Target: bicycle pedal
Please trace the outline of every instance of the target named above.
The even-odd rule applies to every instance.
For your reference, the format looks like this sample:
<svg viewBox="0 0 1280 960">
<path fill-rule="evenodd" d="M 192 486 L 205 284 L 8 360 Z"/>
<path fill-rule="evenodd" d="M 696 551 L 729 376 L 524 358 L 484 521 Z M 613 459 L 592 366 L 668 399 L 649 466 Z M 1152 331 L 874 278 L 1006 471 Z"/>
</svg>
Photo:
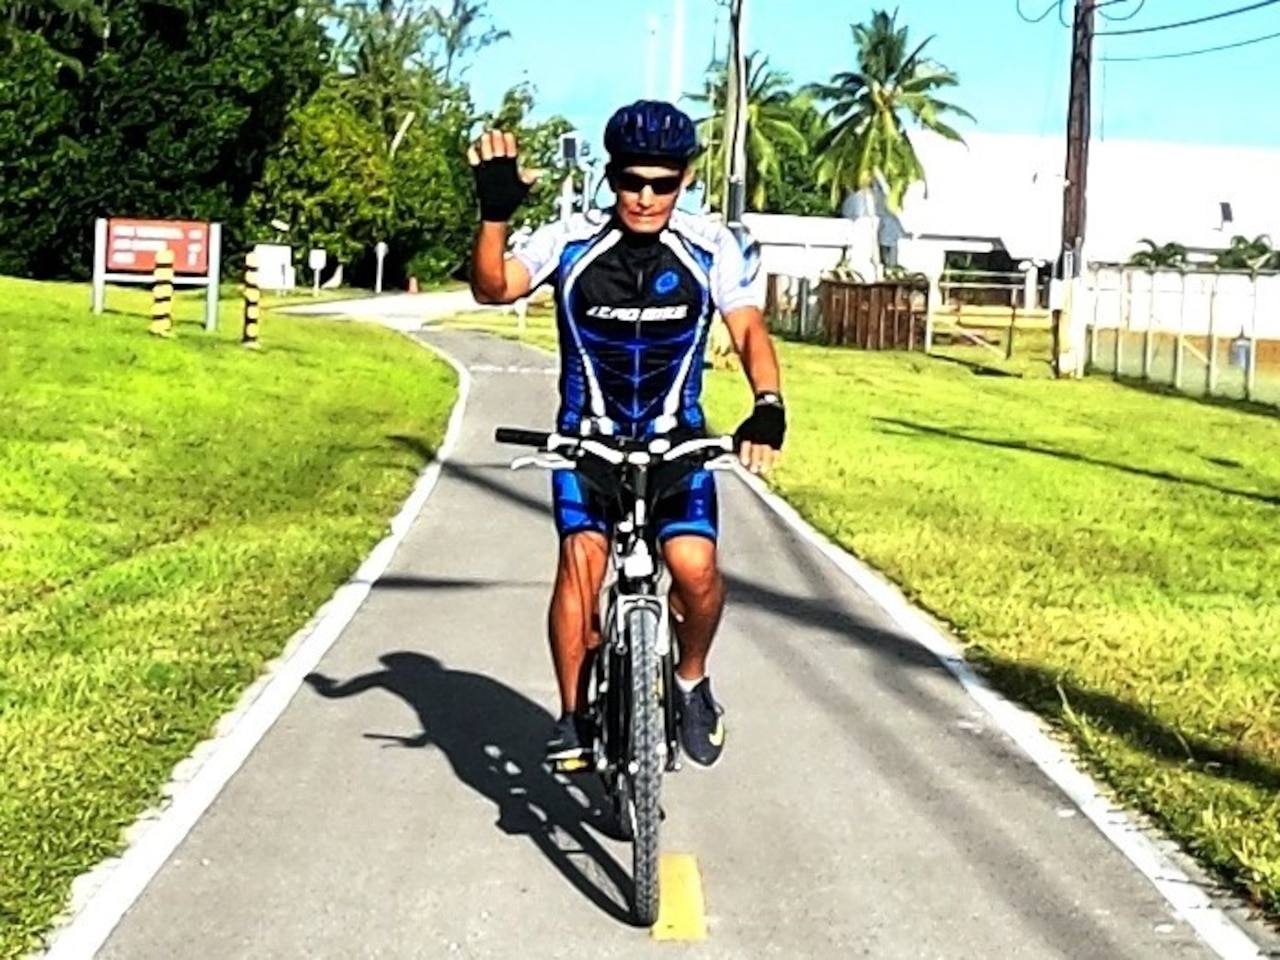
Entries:
<svg viewBox="0 0 1280 960">
<path fill-rule="evenodd" d="M 568 774 L 581 773 L 593 769 L 594 765 L 592 759 L 587 756 L 551 761 L 553 772 Z"/>
</svg>

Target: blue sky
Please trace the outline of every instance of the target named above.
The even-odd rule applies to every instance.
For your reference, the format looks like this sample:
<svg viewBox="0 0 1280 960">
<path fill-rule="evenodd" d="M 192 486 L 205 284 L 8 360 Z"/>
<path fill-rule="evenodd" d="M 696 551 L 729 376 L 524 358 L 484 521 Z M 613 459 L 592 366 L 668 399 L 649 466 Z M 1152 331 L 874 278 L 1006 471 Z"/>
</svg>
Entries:
<svg viewBox="0 0 1280 960">
<path fill-rule="evenodd" d="M 645 94 L 649 16 L 659 17 L 662 38 L 657 65 L 657 94 L 669 92 L 671 16 L 675 0 L 488 0 L 494 22 L 513 36 L 476 56 L 466 75 L 480 109 L 495 107 L 506 87 L 526 79 L 537 87 L 540 116 L 559 112 L 575 122 L 595 145 L 606 118 L 617 105 Z M 1280 83 L 1280 38 L 1228 51 L 1178 59 L 1096 63 L 1093 135 L 1103 137 L 1280 147 L 1280 124 L 1273 120 L 1274 91 Z M 976 130 L 1055 135 L 1064 132 L 1070 35 L 1053 13 L 1035 25 L 1020 19 L 1015 0 L 897 0 L 898 22 L 908 24 L 913 38 L 935 37 L 927 51 L 958 74 L 961 83 L 951 96 L 977 117 Z M 767 53 L 771 64 L 799 83 L 825 79 L 853 65 L 850 22 L 869 19 L 873 5 L 836 0 L 748 0 L 745 46 Z M 1280 32 L 1280 3 L 1198 26 L 1135 35 L 1098 38 L 1094 57 L 1129 57 L 1180 52 Z M 725 11 L 713 0 L 686 0 L 683 88 L 697 87 L 718 31 L 722 53 L 726 40 Z M 1246 0 L 1150 0 L 1124 23 L 1099 19 L 1099 30 L 1155 26 L 1247 6 Z M 1107 10 L 1118 17 L 1132 13 L 1139 0 L 1117 0 Z M 1021 0 L 1023 11 L 1032 17 L 1044 11 L 1051 0 Z"/>
</svg>

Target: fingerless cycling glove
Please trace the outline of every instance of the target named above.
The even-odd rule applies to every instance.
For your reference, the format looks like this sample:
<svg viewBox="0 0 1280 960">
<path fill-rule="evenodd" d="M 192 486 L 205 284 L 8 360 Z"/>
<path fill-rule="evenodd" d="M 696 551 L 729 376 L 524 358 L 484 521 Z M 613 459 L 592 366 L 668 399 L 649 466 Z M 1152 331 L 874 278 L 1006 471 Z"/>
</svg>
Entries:
<svg viewBox="0 0 1280 960">
<path fill-rule="evenodd" d="M 479 202 L 481 220 L 488 222 L 508 222 L 530 191 L 530 185 L 520 179 L 516 157 L 495 157 L 473 166 L 477 198 Z"/>
<path fill-rule="evenodd" d="M 742 443 L 760 444 L 768 446 L 775 450 L 781 450 L 786 432 L 786 422 L 785 409 L 781 399 L 775 394 L 769 394 L 757 398 L 756 405 L 751 415 L 744 420 L 735 433 L 734 440 L 736 446 L 741 447 Z"/>
</svg>

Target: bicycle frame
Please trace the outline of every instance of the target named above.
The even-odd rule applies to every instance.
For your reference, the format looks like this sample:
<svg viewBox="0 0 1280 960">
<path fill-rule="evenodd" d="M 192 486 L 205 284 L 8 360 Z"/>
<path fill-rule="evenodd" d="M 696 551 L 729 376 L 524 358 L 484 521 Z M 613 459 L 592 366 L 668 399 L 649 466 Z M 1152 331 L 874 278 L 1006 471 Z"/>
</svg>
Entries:
<svg viewBox="0 0 1280 960">
<path fill-rule="evenodd" d="M 649 508 L 665 489 L 652 483 L 651 469 L 680 462 L 716 470 L 731 467 L 733 446 L 731 437 L 697 438 L 677 443 L 659 437 L 650 442 L 621 440 L 607 437 L 575 437 L 516 428 L 498 428 L 494 435 L 498 442 L 538 447 L 539 453 L 513 459 L 512 470 L 534 465 L 550 470 L 579 469 L 585 456 L 612 467 L 615 481 L 606 488 L 586 470 L 579 475 L 607 496 L 625 494 L 628 501 L 610 535 L 610 558 L 614 579 L 604 585 L 606 617 L 601 619 L 602 635 L 637 605 L 653 606 L 663 622 L 661 656 L 670 654 L 667 599 L 658 586 L 665 571 L 660 549 L 650 525 Z"/>
<path fill-rule="evenodd" d="M 734 445 L 729 437 L 700 438 L 674 444 L 666 438 L 642 441 L 600 437 L 578 437 L 501 427 L 495 433 L 496 441 L 538 447 L 539 453 L 514 459 L 512 469 L 533 465 L 551 469 L 577 469 L 581 477 L 604 494 L 627 499 L 608 536 L 613 579 L 602 591 L 601 644 L 591 661 L 593 687 L 588 694 L 587 712 L 593 729 L 592 764 L 612 798 L 618 822 L 633 845 L 634 916 L 644 924 L 654 923 L 658 905 L 657 869 L 660 782 L 663 771 L 679 770 L 679 755 L 671 620 L 668 598 L 660 586 L 664 568 L 661 551 L 650 522 L 650 509 L 663 491 L 659 476 L 664 465 L 699 463 L 712 469 L 727 464 Z M 592 475 L 598 467 L 608 467 L 608 478 L 600 481 Z M 558 765 L 564 773 L 588 768 L 586 762 L 574 770 Z"/>
</svg>

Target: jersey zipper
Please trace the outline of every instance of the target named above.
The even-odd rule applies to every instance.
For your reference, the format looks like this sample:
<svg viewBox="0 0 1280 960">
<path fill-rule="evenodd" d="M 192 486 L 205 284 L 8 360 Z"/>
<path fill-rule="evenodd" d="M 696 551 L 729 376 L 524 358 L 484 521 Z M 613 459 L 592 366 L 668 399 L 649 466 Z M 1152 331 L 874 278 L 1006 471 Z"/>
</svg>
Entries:
<svg viewBox="0 0 1280 960">
<path fill-rule="evenodd" d="M 640 415 L 639 391 L 641 371 L 640 352 L 638 348 L 633 354 L 633 400 L 632 407 L 635 418 Z M 643 311 L 644 293 L 644 272 L 642 267 L 638 267 L 636 271 L 637 291 L 641 306 L 635 320 L 635 338 L 638 344 L 641 339 L 641 323 L 640 316 Z"/>
</svg>

